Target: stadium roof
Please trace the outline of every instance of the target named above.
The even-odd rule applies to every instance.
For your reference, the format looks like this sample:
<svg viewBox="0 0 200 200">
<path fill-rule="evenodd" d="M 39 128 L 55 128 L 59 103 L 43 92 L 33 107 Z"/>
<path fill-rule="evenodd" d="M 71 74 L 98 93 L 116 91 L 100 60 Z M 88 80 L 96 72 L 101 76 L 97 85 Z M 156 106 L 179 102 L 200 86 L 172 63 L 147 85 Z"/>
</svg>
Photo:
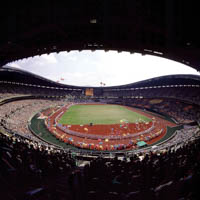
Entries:
<svg viewBox="0 0 200 200">
<path fill-rule="evenodd" d="M 95 88 L 104 89 L 125 88 L 131 88 L 155 86 L 176 85 L 200 85 L 200 76 L 196 75 L 187 75 L 183 74 L 171 75 L 157 77 L 137 82 L 124 85 L 115 86 L 97 87 L 89 87 L 68 85 L 55 82 L 32 73 L 25 71 L 17 69 L 6 67 L 8 68 L 0 68 L 0 82 L 3 81 L 14 82 L 18 83 L 31 84 L 46 86 L 56 87 L 61 88 L 72 88 L 76 89 Z"/>
<path fill-rule="evenodd" d="M 1 38 L 0 36 L 0 67 L 12 61 L 36 55 L 41 55 L 45 53 L 76 50 L 109 50 L 128 51 L 132 53 L 137 52 L 144 55 L 147 54 L 160 56 L 180 62 L 190 66 L 200 71 L 200 30 L 198 27 L 198 20 L 200 16 L 198 1 L 178 0 L 97 0 L 75 0 L 59 1 L 55 0 L 29 1 L 14 1 L 8 0 L 1 5 L 0 10 Z"/>
</svg>

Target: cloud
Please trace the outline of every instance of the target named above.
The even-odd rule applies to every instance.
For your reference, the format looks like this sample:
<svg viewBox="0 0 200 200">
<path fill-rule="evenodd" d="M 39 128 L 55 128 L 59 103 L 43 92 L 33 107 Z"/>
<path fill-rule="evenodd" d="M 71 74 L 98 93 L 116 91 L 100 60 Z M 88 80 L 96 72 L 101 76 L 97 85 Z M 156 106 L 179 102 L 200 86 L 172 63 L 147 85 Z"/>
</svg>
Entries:
<svg viewBox="0 0 200 200">
<path fill-rule="evenodd" d="M 14 62 L 12 63 L 10 63 L 9 66 L 20 69 L 23 69 L 18 63 Z"/>
<path fill-rule="evenodd" d="M 85 86 L 99 86 L 100 80 L 99 82 L 98 74 L 94 72 L 88 72 L 82 73 L 78 72 L 74 73 L 64 72 L 66 73 L 62 73 L 62 75 L 58 74 L 49 76 L 47 77 L 55 81 L 59 80 L 61 83 L 70 85 Z M 65 80 L 61 80 L 61 78 L 63 79 Z M 74 84 L 75 83 L 77 84 Z"/>
<path fill-rule="evenodd" d="M 47 64 L 49 63 L 53 64 L 57 63 L 57 60 L 54 54 L 52 53 L 48 55 L 46 54 L 41 55 L 41 59 L 42 57 Z"/>
<path fill-rule="evenodd" d="M 95 86 L 100 86 L 100 82 L 104 82 L 107 86 L 120 85 L 127 84 L 155 77 L 164 75 L 181 73 L 182 74 L 199 74 L 194 69 L 182 64 L 166 59 L 154 56 L 142 55 L 137 53 L 133 54 L 126 52 L 119 53 L 115 51 L 103 52 L 105 51 L 97 51 L 93 52 L 89 51 L 84 51 L 80 52 L 76 51 L 72 51 L 68 53 L 67 52 L 53 53 L 48 55 L 36 56 L 33 58 L 24 59 L 14 63 L 11 65 L 40 75 L 48 78 L 55 81 L 60 80 L 61 76 L 65 80 L 60 82 L 71 85 L 86 86 L 86 85 Z"/>
</svg>

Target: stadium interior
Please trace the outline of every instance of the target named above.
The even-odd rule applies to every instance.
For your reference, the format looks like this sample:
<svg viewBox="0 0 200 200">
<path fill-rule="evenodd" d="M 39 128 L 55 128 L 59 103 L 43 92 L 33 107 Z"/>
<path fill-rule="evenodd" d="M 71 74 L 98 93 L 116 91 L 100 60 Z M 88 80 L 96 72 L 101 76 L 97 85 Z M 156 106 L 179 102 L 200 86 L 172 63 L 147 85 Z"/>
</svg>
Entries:
<svg viewBox="0 0 200 200">
<path fill-rule="evenodd" d="M 200 46 L 199 31 L 195 20 L 199 18 L 198 7 L 195 2 L 191 2 L 184 0 L 156 0 L 152 1 L 148 0 L 132 1 L 128 0 L 64 1 L 41 1 L 13 2 L 7 1 L 0 8 L 2 30 L 0 40 L 0 188 L 0 198 L 7 200 L 96 200 L 102 199 L 131 200 L 147 199 L 156 200 L 199 200 L 200 170 L 200 76 L 182 74 L 162 76 L 124 85 L 105 87 L 83 87 L 58 83 L 28 72 L 10 67 L 7 64 L 13 61 L 46 53 L 77 50 L 103 50 L 107 51 L 113 50 L 152 55 L 174 60 L 200 71 Z M 68 105 L 79 105 L 96 104 L 105 105 L 109 104 L 123 106 L 136 109 L 152 117 L 152 122 L 145 122 L 147 128 L 137 133 L 140 137 L 135 142 L 131 140 L 121 146 L 97 146 L 93 148 L 87 144 L 87 140 L 94 139 L 101 143 L 101 139 L 88 134 L 83 136 L 78 132 L 66 130 L 62 125 L 56 124 L 56 112 Z M 56 128 L 73 138 L 67 142 L 52 134 Z M 75 143 L 72 139 L 78 136 L 84 138 L 85 143 Z M 164 121 L 167 125 L 162 127 L 167 130 L 162 134 L 156 134 Z M 133 136 L 126 134 L 116 138 L 121 141 Z M 152 132 L 154 125 L 160 125 L 155 128 L 156 132 Z M 138 142 L 144 142 L 145 146 L 140 146 Z M 101 136 L 104 140 L 108 143 L 108 139 Z M 93 122 L 88 125 L 94 127 Z M 169 127 L 170 122 L 174 127 Z M 110 136 L 110 140 L 116 140 Z M 159 140 L 154 141 L 155 137 Z"/>
</svg>

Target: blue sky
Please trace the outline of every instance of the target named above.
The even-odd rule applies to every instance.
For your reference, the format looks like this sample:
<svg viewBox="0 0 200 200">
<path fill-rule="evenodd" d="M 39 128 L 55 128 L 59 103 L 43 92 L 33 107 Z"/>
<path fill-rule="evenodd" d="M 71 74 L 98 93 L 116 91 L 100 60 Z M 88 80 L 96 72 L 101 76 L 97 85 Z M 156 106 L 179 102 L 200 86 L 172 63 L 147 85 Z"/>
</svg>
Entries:
<svg viewBox="0 0 200 200">
<path fill-rule="evenodd" d="M 95 52 L 87 51 L 73 51 L 69 52 L 63 52 L 57 53 L 45 54 L 41 56 L 36 56 L 32 58 L 28 58 L 24 59 L 8 64 L 10 66 L 28 71 L 61 83 L 66 84 L 81 86 L 100 86 L 100 82 L 104 83 L 108 86 L 128 84 L 131 83 L 159 76 L 173 74 L 199 74 L 196 70 L 185 65 L 166 59 L 147 55 L 143 56 L 137 53 L 131 54 L 127 52 L 123 52 L 119 53 L 115 51 L 93 51 Z"/>
</svg>

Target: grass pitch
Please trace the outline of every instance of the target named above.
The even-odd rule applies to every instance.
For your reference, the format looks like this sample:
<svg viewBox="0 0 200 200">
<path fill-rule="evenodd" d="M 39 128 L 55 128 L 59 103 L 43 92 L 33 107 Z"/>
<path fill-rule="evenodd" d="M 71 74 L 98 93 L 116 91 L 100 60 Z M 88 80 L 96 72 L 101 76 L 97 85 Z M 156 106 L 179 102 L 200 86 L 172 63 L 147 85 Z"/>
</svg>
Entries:
<svg viewBox="0 0 200 200">
<path fill-rule="evenodd" d="M 76 125 L 82 124 L 83 125 L 91 123 L 96 124 L 120 124 L 121 119 L 122 120 L 126 120 L 130 123 L 134 123 L 140 120 L 147 122 L 151 121 L 152 120 L 145 116 L 127 109 L 126 107 L 115 105 L 73 105 L 64 113 L 59 121 L 59 123 L 63 124 Z"/>
</svg>

